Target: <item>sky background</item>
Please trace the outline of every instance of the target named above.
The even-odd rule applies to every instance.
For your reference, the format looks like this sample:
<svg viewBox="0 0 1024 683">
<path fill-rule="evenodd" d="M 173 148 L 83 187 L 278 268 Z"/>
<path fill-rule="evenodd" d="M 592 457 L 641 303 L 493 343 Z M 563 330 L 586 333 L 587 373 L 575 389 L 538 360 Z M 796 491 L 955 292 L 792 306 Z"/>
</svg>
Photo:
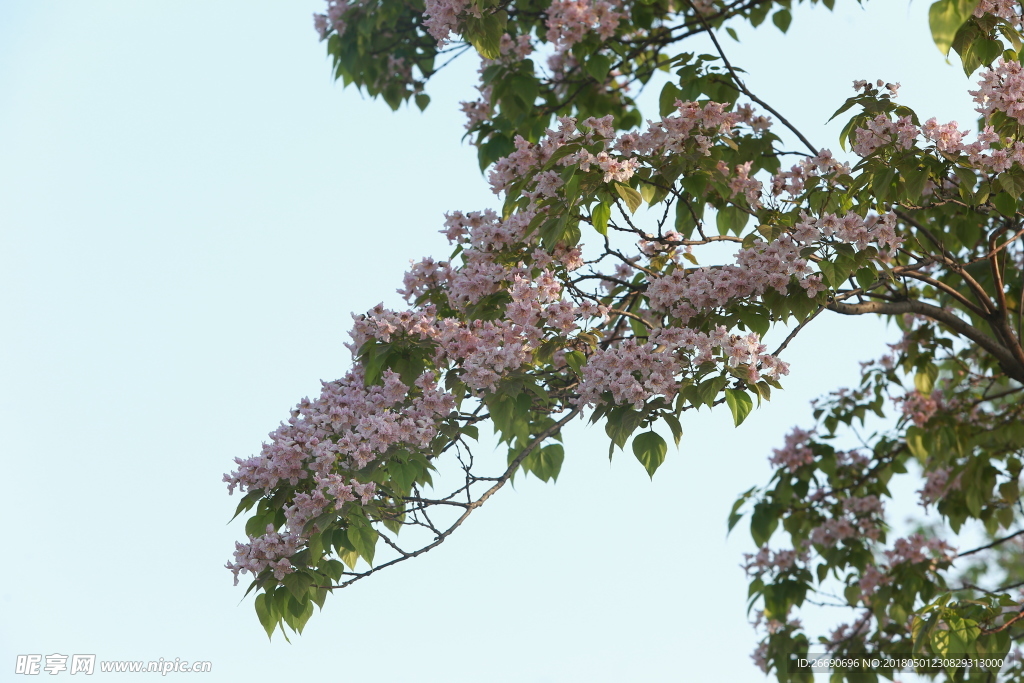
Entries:
<svg viewBox="0 0 1024 683">
<path fill-rule="evenodd" d="M 748 659 L 757 639 L 747 623 L 742 553 L 752 547 L 744 523 L 727 540 L 725 519 L 738 493 L 769 478 L 767 456 L 793 424 L 808 424 L 811 397 L 857 380 L 857 361 L 879 356 L 896 333 L 871 320 L 824 317 L 787 351 L 793 370 L 786 389 L 734 431 L 728 413 L 686 415 L 684 440 L 652 481 L 630 454 L 609 461 L 602 430 L 569 429 L 565 466 L 556 486 L 523 479 L 481 508 L 444 546 L 332 596 L 299 637 L 268 641 L 248 600 L 223 566 L 243 532 L 221 478 L 236 456 L 249 457 L 297 400 L 347 371 L 350 313 L 401 301 L 395 293 L 410 259 L 448 254 L 440 229 L 444 211 L 496 206 L 463 133 L 458 101 L 472 98 L 476 57 L 463 59 L 430 83 L 431 108 L 392 111 L 332 82 L 327 56 L 311 25 L 320 2 L 1 0 L 0 17 L 0 420 L 6 551 L 0 569 L 0 671 L 12 672 L 17 654 L 96 654 L 99 660 L 212 660 L 208 682 L 328 676 L 330 680 L 481 681 L 764 680 Z M 822 145 L 836 149 L 839 124 L 823 125 L 859 77 L 903 82 L 900 100 L 923 114 L 974 126 L 967 79 L 935 50 L 927 30 L 927 1 L 846 2 L 835 13 L 800 5 L 786 37 L 769 24 L 724 42 L 734 63 L 748 70 L 748 85 Z"/>
</svg>

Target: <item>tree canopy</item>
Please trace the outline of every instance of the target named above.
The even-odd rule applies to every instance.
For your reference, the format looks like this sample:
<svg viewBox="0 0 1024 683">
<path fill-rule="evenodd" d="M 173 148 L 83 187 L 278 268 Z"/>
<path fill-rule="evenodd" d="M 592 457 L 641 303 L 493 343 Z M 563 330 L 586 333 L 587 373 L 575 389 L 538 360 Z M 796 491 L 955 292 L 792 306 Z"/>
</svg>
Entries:
<svg viewBox="0 0 1024 683">
<path fill-rule="evenodd" d="M 405 310 L 373 309 L 354 320 L 351 371 L 298 404 L 257 456 L 237 460 L 228 488 L 245 493 L 236 512 L 250 515 L 230 569 L 251 576 L 257 614 L 270 636 L 277 627 L 299 631 L 331 592 L 440 545 L 480 506 L 517 475 L 554 481 L 572 445 L 560 442 L 564 425 L 579 417 L 605 429 L 610 451 L 628 450 L 652 477 L 668 455 L 667 432 L 679 443 L 685 413 L 703 408 L 728 410 L 737 426 L 786 382 L 788 344 L 807 326 L 830 315 L 886 317 L 903 332 L 888 354 L 862 366 L 860 385 L 827 393 L 771 455 L 772 480 L 738 496 L 728 527 L 745 520 L 759 551 L 747 557 L 752 617 L 761 639 L 753 659 L 781 681 L 810 681 L 813 673 L 794 662 L 814 652 L 848 660 L 834 668 L 833 680 L 867 681 L 909 670 L 948 680 L 1019 680 L 1024 672 L 1008 653 L 1024 632 L 1024 574 L 1019 481 L 1024 462 L 1023 248 L 1024 102 L 1022 6 L 1009 0 L 938 0 L 928 13 L 935 44 L 976 78 L 977 132 L 921 115 L 898 102 L 899 84 L 860 80 L 833 116 L 846 120 L 839 143 L 855 155 L 849 163 L 816 146 L 777 108 L 757 95 L 720 41 L 742 23 L 787 29 L 799 16 L 790 0 L 330 0 L 325 14 L 313 17 L 338 78 L 397 108 L 409 100 L 424 109 L 432 76 L 464 52 L 479 54 L 479 100 L 463 104 L 468 132 L 500 208 L 448 214 L 442 230 L 452 248 L 449 260 L 422 259 L 404 277 Z M 919 501 L 941 519 L 900 537 L 885 516 L 894 477 L 920 478 Z M 797 616 L 824 601 L 844 606 L 846 617 L 828 633 L 807 633 Z M 490 426 L 508 452 L 501 466 L 473 453 L 481 424 Z M 633 93 L 659 73 L 668 74 L 656 112 L 640 112 Z M 978 547 L 961 546 L 957 539 L 977 525 L 990 537 Z M 713 54 L 686 51 L 695 35 L 712 39 Z"/>
</svg>

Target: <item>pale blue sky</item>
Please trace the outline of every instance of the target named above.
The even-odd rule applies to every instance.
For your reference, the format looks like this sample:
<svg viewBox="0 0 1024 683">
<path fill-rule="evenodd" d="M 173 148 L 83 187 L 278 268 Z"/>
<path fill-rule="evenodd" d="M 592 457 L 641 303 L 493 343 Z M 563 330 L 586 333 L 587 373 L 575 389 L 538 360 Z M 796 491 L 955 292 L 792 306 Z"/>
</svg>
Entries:
<svg viewBox="0 0 1024 683">
<path fill-rule="evenodd" d="M 786 391 L 735 431 L 727 415 L 690 415 L 683 444 L 651 481 L 629 454 L 608 465 L 604 435 L 575 427 L 557 486 L 529 480 L 493 499 L 442 548 L 334 595 L 300 637 L 268 643 L 250 605 L 222 567 L 242 533 L 240 524 L 225 525 L 236 503 L 220 480 L 235 456 L 248 457 L 295 403 L 347 369 L 349 316 L 382 301 L 393 305 L 408 260 L 448 251 L 438 231 L 444 211 L 495 205 L 462 134 L 457 101 L 471 98 L 475 62 L 467 59 L 436 79 L 428 112 L 390 110 L 334 83 L 310 21 L 320 2 L 168 2 L 3 0 L 0 7 L 0 417 L 5 492 L 0 501 L 8 539 L 0 579 L 0 671 L 12 671 L 16 654 L 94 653 L 101 659 L 213 660 L 212 682 L 326 675 L 329 680 L 480 681 L 764 680 L 747 659 L 756 641 L 745 617 L 746 582 L 738 564 L 750 543 L 743 527 L 727 541 L 724 522 L 736 494 L 768 478 L 766 456 L 792 424 L 808 422 L 807 401 L 821 391 L 855 381 L 858 360 L 878 355 L 886 334 L 879 324 L 830 318 L 791 347 L 792 376 Z M 755 91 L 800 124 L 819 145 L 836 147 L 838 127 L 821 128 L 858 77 L 902 81 L 901 99 L 925 114 L 974 122 L 962 71 L 946 65 L 926 35 L 926 2 L 875 0 L 865 11 L 840 0 L 841 14 L 799 7 L 789 36 L 766 25 L 729 48 Z"/>
</svg>

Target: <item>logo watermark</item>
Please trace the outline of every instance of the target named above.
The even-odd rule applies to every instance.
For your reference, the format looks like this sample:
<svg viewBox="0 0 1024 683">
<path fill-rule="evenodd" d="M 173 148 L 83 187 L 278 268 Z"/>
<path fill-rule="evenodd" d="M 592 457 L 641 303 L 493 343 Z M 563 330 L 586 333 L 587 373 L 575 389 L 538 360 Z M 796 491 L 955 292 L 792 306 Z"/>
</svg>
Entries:
<svg viewBox="0 0 1024 683">
<path fill-rule="evenodd" d="M 92 675 L 98 670 L 103 673 L 158 673 L 165 675 L 172 673 L 207 673 L 212 671 L 212 661 L 190 661 L 179 658 L 144 661 L 130 660 L 104 660 L 97 662 L 96 654 L 79 654 L 67 655 L 55 653 L 50 655 L 32 654 L 16 655 L 15 674 L 26 675 L 57 675 L 62 673 Z"/>
</svg>

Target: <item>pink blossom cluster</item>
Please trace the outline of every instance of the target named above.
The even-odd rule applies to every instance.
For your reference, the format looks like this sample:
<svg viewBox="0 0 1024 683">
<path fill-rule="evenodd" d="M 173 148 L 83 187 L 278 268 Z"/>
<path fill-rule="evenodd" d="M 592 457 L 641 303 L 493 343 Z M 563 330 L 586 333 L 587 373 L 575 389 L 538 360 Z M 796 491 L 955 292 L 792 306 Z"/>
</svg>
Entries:
<svg viewBox="0 0 1024 683">
<path fill-rule="evenodd" d="M 618 159 L 603 151 L 594 156 L 584 148 L 572 157 L 577 162 L 581 171 L 586 172 L 590 170 L 591 165 L 595 165 L 604 173 L 602 181 L 606 183 L 611 181 L 626 182 L 631 178 L 639 166 L 638 161 L 632 158 Z"/>
<path fill-rule="evenodd" d="M 661 328 L 652 332 L 649 338 L 650 342 L 666 349 L 698 352 L 691 359 L 692 364 L 699 365 L 716 360 L 714 353 L 716 349 L 721 351 L 721 357 L 729 367 L 747 366 L 747 379 L 752 382 L 759 381 L 762 373 L 774 379 L 778 379 L 789 373 L 789 365 L 777 357 L 765 352 L 767 347 L 762 343 L 758 334 L 752 332 L 745 335 L 731 334 L 726 327 L 719 325 L 709 335 L 689 328 Z"/>
<path fill-rule="evenodd" d="M 760 670 L 766 674 L 768 673 L 768 662 L 767 664 L 768 649 L 769 645 L 767 640 L 764 640 L 756 646 L 755 650 L 751 653 L 750 657 L 753 662 Z"/>
<path fill-rule="evenodd" d="M 969 91 L 978 105 L 977 111 L 989 119 L 996 111 L 1000 111 L 1024 124 L 1024 73 L 1020 62 L 999 59 L 994 68 L 986 69 L 982 74 L 978 91 Z"/>
<path fill-rule="evenodd" d="M 582 402 L 587 405 L 596 405 L 603 402 L 602 395 L 606 391 L 611 393 L 612 401 L 617 404 L 631 403 L 638 408 L 653 396 L 659 395 L 670 399 L 677 393 L 678 385 L 676 377 L 682 369 L 675 354 L 666 349 L 656 349 L 655 345 L 649 342 L 641 344 L 634 339 L 628 339 L 618 346 L 595 351 L 582 369 L 582 380 L 579 391 Z"/>
<path fill-rule="evenodd" d="M 971 146 L 963 145 L 964 132 L 960 131 L 956 122 L 941 124 L 933 117 L 920 127 L 915 125 L 910 116 L 903 116 L 892 122 L 885 114 L 880 114 L 867 123 L 867 128 L 856 128 L 853 148 L 854 152 L 863 157 L 870 155 L 882 147 L 893 144 L 899 149 L 907 150 L 914 146 L 919 135 L 934 144 L 937 151 L 949 154 L 957 154 L 963 152 L 973 152 L 977 157 L 988 148 L 980 144 L 997 140 L 990 131 L 979 138 L 979 142 Z"/>
<path fill-rule="evenodd" d="M 454 324 L 445 319 L 440 340 L 445 355 L 460 362 L 465 371 L 461 378 L 471 389 L 481 391 L 493 391 L 502 377 L 510 372 L 521 368 L 532 360 L 533 352 L 541 337 L 541 331 L 535 327 L 525 327 L 505 320 L 491 321 L 475 321 L 468 325 Z"/>
<path fill-rule="evenodd" d="M 596 350 L 583 368 L 580 389 L 581 400 L 587 405 L 596 405 L 602 402 L 602 394 L 610 392 L 613 402 L 619 404 L 631 403 L 638 408 L 648 399 L 658 396 L 670 399 L 678 392 L 679 385 L 677 377 L 684 369 L 684 365 L 695 366 L 709 362 L 718 361 L 731 367 L 746 366 L 748 379 L 753 382 L 759 381 L 762 373 L 775 378 L 788 374 L 788 364 L 768 353 L 757 335 L 753 333 L 743 336 L 730 334 L 725 326 L 718 326 L 711 335 L 688 328 L 660 328 L 653 331 L 645 344 L 631 338 L 614 347 Z M 716 350 L 721 352 L 720 356 L 715 355 Z"/>
<path fill-rule="evenodd" d="M 224 477 L 231 493 L 237 485 L 240 490 L 271 490 L 284 480 L 293 486 L 310 479 L 316 489 L 326 490 L 338 481 L 330 477 L 338 469 L 353 471 L 361 469 L 397 444 L 419 449 L 427 446 L 436 434 L 438 423 L 454 409 L 454 397 L 436 386 L 436 377 L 428 371 L 414 381 L 418 391 L 414 396 L 396 373 L 385 370 L 382 385 L 365 386 L 362 367 L 356 366 L 340 380 L 323 383 L 323 390 L 318 400 L 303 399 L 293 411 L 291 418 L 270 434 L 271 443 L 265 443 L 259 455 L 245 460 L 236 457 L 237 470 Z"/>
<path fill-rule="evenodd" d="M 423 25 L 431 36 L 437 40 L 438 48 L 442 47 L 448 42 L 450 34 L 459 32 L 459 17 L 471 6 L 467 0 L 425 0 L 424 19 Z"/>
<path fill-rule="evenodd" d="M 679 243 L 683 242 L 684 238 L 681 234 L 674 230 L 668 230 L 658 236 L 649 234 L 645 234 L 646 238 L 638 241 L 638 245 L 642 254 L 646 256 L 650 257 L 663 253 L 670 253 L 674 251 Z M 692 253 L 692 245 L 684 245 L 683 249 L 683 253 Z"/>
<path fill-rule="evenodd" d="M 902 412 L 904 416 L 911 418 L 915 425 L 922 428 L 934 415 L 939 410 L 940 406 L 941 395 L 939 391 L 934 392 L 929 396 L 924 395 L 916 391 L 908 393 L 899 400 L 902 404 Z"/>
<path fill-rule="evenodd" d="M 822 289 L 820 275 L 812 274 L 806 260 L 800 257 L 800 248 L 793 236 L 785 234 L 768 244 L 758 239 L 750 248 L 742 249 L 735 255 L 736 265 L 690 269 L 678 267 L 667 274 L 652 279 L 647 292 L 652 308 L 671 314 L 685 324 L 700 312 L 726 306 L 737 299 L 749 299 L 762 296 L 770 287 L 785 294 L 792 277 L 796 276 L 811 297 Z"/>
<path fill-rule="evenodd" d="M 880 539 L 881 531 L 880 527 L 883 522 L 884 506 L 877 496 L 871 495 L 864 497 L 854 497 L 843 499 L 840 514 L 826 520 L 811 531 L 810 538 L 811 542 L 825 547 L 833 547 L 843 540 L 860 536 L 875 540 Z"/>
<path fill-rule="evenodd" d="M 408 301 L 414 301 L 431 290 L 439 287 L 450 279 L 453 271 L 447 261 L 436 261 L 429 256 L 416 263 L 411 261 L 411 268 L 405 273 L 403 281 L 404 287 L 396 291 Z"/>
<path fill-rule="evenodd" d="M 900 83 L 886 83 L 883 79 L 878 79 L 874 85 L 877 88 L 886 87 L 888 94 L 891 98 L 897 97 L 898 91 L 901 86 Z M 855 80 L 853 83 L 853 87 L 855 91 L 865 90 L 865 92 L 871 92 L 874 90 L 871 85 L 867 80 Z"/>
<path fill-rule="evenodd" d="M 452 363 L 460 365 L 465 371 L 461 378 L 472 390 L 493 390 L 503 375 L 522 367 L 532 359 L 533 350 L 544 333 L 539 327 L 519 325 L 509 320 L 463 322 L 453 318 L 436 319 L 432 305 L 423 312 L 408 311 L 396 312 L 378 307 L 359 319 L 353 333 L 353 349 L 360 348 L 367 340 L 374 339 L 387 343 L 394 337 L 403 336 L 429 341 L 435 345 L 433 361 L 439 367 Z"/>
<path fill-rule="evenodd" d="M 883 114 L 879 114 L 864 127 L 855 129 L 853 150 L 861 156 L 867 156 L 888 145 L 894 145 L 898 149 L 911 149 L 919 136 L 932 143 L 938 152 L 948 155 L 965 155 L 970 164 L 981 171 L 998 173 L 1007 170 L 1015 163 L 1024 166 L 1024 141 L 1001 139 L 992 126 L 986 126 L 972 143 L 964 142 L 965 134 L 954 121 L 940 125 L 935 118 L 928 119 L 922 127 L 915 126 L 908 115 L 893 121 Z M 997 110 L 1024 124 L 1024 75 L 1020 62 L 999 60 L 995 67 L 983 71 L 978 90 L 969 91 L 978 105 L 977 110 L 989 120 Z M 955 188 L 957 180 L 951 178 L 942 180 L 942 187 Z M 932 191 L 936 186 L 929 182 L 925 190 Z"/>
<path fill-rule="evenodd" d="M 396 446 L 424 449 L 436 435 L 439 423 L 454 409 L 454 397 L 436 386 L 436 377 L 427 371 L 415 381 L 416 394 L 411 396 L 410 390 L 395 372 L 385 371 L 382 385 L 365 386 L 362 368 L 358 365 L 339 381 L 323 383 L 323 390 L 316 402 L 305 399 L 299 403 L 288 422 L 273 432 L 259 455 L 245 460 L 236 457 L 237 470 L 223 477 L 230 489 L 269 491 L 283 482 L 307 489 L 294 494 L 290 505 L 284 508 L 288 532 L 278 534 L 271 525 L 265 535 L 236 546 L 236 562 L 227 566 L 237 575 L 240 570 L 258 572 L 272 565 L 278 579 L 291 570 L 287 560 L 306 537 L 306 523 L 327 511 L 340 510 L 345 503 L 358 500 L 363 506 L 370 503 L 377 491 L 374 483 L 364 483 L 341 473 L 358 471 Z"/>
<path fill-rule="evenodd" d="M 952 468 L 946 467 L 941 467 L 927 472 L 925 482 L 923 486 L 918 492 L 921 505 L 925 507 L 941 499 L 948 491 L 960 488 L 960 478 L 959 474 L 951 483 L 950 476 L 952 472 Z"/>
<path fill-rule="evenodd" d="M 620 286 L 619 282 L 629 283 L 632 279 L 636 270 L 631 263 L 617 263 L 614 272 L 611 278 L 606 278 L 602 280 L 601 286 L 607 293 L 611 293 L 616 287 Z"/>
<path fill-rule="evenodd" d="M 860 637 L 867 634 L 870 629 L 870 619 L 865 618 L 858 620 L 854 625 L 846 624 L 841 624 L 831 632 L 828 638 L 828 644 L 833 647 L 845 641 Z"/>
<path fill-rule="evenodd" d="M 851 170 L 848 163 L 840 163 L 834 159 L 831 152 L 823 148 L 816 156 L 804 159 L 798 164 L 791 167 L 790 171 L 781 171 L 772 177 L 772 183 L 771 192 L 773 196 L 779 196 L 785 193 L 793 197 L 800 195 L 803 191 L 807 180 L 811 177 L 826 177 L 831 174 L 840 175 L 849 174 Z"/>
<path fill-rule="evenodd" d="M 871 458 L 856 450 L 849 451 L 840 451 L 836 452 L 836 461 L 839 466 L 849 468 L 854 471 L 861 471 L 871 462 Z"/>
<path fill-rule="evenodd" d="M 759 133 L 765 131 L 773 125 L 771 117 L 758 114 L 751 104 L 747 103 L 736 105 L 735 110 L 739 121 L 747 125 L 754 131 Z"/>
<path fill-rule="evenodd" d="M 372 338 L 387 343 L 396 337 L 404 336 L 434 344 L 433 361 L 436 367 L 456 366 L 463 370 L 462 379 L 473 391 L 493 391 L 502 377 L 532 362 L 534 352 L 544 338 L 552 334 L 564 337 L 578 330 L 585 321 L 606 316 L 606 308 L 592 301 L 577 304 L 562 297 L 562 285 L 552 270 L 537 268 L 537 261 L 553 262 L 552 255 L 537 254 L 532 269 L 521 264 L 513 269 L 500 266 L 486 259 L 494 256 L 481 247 L 499 243 L 502 234 L 493 230 L 496 217 L 477 214 L 450 216 L 449 231 L 453 240 L 469 245 L 463 253 L 470 263 L 456 272 L 446 265 L 444 278 L 437 277 L 437 264 L 429 261 L 417 263 L 407 277 L 404 291 L 409 297 L 422 295 L 431 287 L 446 294 L 454 307 L 466 303 L 465 292 L 466 272 L 471 278 L 480 276 L 480 264 L 491 264 L 495 270 L 485 279 L 486 291 L 507 291 L 511 300 L 502 319 L 462 321 L 455 318 L 437 318 L 434 305 L 423 306 L 420 310 L 397 312 L 379 306 L 357 319 L 350 347 L 355 351 Z M 562 259 L 571 263 L 580 257 L 577 249 L 562 252 Z"/>
<path fill-rule="evenodd" d="M 780 449 L 773 449 L 773 454 L 770 458 L 770 463 L 776 467 L 784 467 L 794 473 L 799 467 L 812 463 L 815 458 L 810 447 L 810 440 L 814 433 L 795 427 L 785 436 L 785 446 Z"/>
<path fill-rule="evenodd" d="M 677 113 L 664 116 L 657 122 L 648 121 L 648 129 L 642 133 L 627 132 L 620 135 L 612 146 L 623 154 L 639 154 L 649 156 L 686 152 L 694 144 L 699 152 L 706 156 L 710 155 L 710 148 L 715 136 L 728 135 L 737 124 L 744 121 L 744 116 L 752 116 L 752 109 L 733 112 L 726 111 L 727 105 L 711 101 L 702 106 L 698 102 L 676 100 L 675 105 Z"/>
<path fill-rule="evenodd" d="M 317 13 L 313 14 L 314 22 L 314 26 L 318 33 L 321 40 L 325 40 L 332 31 L 336 32 L 340 35 L 345 32 L 346 25 L 343 19 L 344 14 L 354 5 L 345 0 L 327 0 L 327 8 L 325 14 Z"/>
<path fill-rule="evenodd" d="M 729 185 L 733 197 L 737 194 L 743 194 L 750 207 L 756 209 L 761 207 L 761 199 L 763 187 L 761 182 L 749 176 L 752 165 L 751 160 L 735 167 L 734 175 L 731 175 L 728 166 L 723 160 L 718 163 L 718 170 L 729 179 Z"/>
<path fill-rule="evenodd" d="M 605 0 L 553 0 L 547 11 L 547 38 L 559 51 L 566 51 L 581 40 L 590 31 L 596 32 L 603 40 L 607 40 L 613 36 L 625 14 L 621 7 Z"/>
<path fill-rule="evenodd" d="M 913 122 L 912 118 L 908 114 L 892 122 L 886 114 L 879 114 L 868 122 L 865 128 L 858 127 L 855 131 L 853 146 L 853 151 L 861 157 L 866 157 L 883 147 L 894 143 L 898 149 L 908 150 L 912 147 L 921 131 Z"/>
<path fill-rule="evenodd" d="M 235 586 L 239 581 L 239 574 L 249 572 L 255 576 L 270 567 L 276 579 L 281 580 L 286 575 L 295 571 L 289 559 L 298 551 L 300 540 L 294 533 L 277 533 L 272 525 L 267 525 L 265 534 L 259 537 L 249 536 L 249 542 L 245 544 L 237 542 L 234 554 L 235 563 L 226 563 L 226 568 L 233 572 Z"/>
<path fill-rule="evenodd" d="M 974 11 L 973 16 L 977 17 L 981 17 L 986 14 L 990 14 L 1006 20 L 1011 23 L 1019 26 L 1021 24 L 1020 3 L 1016 0 L 980 0 Z"/>
<path fill-rule="evenodd" d="M 576 119 L 568 116 L 559 117 L 557 130 L 547 129 L 545 136 L 538 143 L 534 144 L 519 136 L 514 139 L 515 151 L 495 163 L 488 176 L 493 192 L 497 194 L 504 191 L 514 183 L 529 176 L 546 164 L 559 148 L 571 143 L 586 145 L 593 144 L 596 140 L 595 130 L 602 130 L 611 123 L 611 116 L 602 119 L 588 118 L 581 124 L 591 129 L 585 132 L 578 129 Z M 558 161 L 559 165 L 566 166 L 577 162 L 575 155 L 569 155 Z"/>
<path fill-rule="evenodd" d="M 460 108 L 466 118 L 466 122 L 464 126 L 467 130 L 471 130 L 476 126 L 485 121 L 491 116 L 491 99 L 493 91 L 493 85 L 479 85 L 475 87 L 480 93 L 480 97 L 476 100 L 460 102 Z"/>
<path fill-rule="evenodd" d="M 405 288 L 399 291 L 409 299 L 416 293 L 437 285 L 440 280 L 444 282 L 445 292 L 452 306 L 460 309 L 506 287 L 518 277 L 530 279 L 538 272 L 547 271 L 550 275 L 554 270 L 563 268 L 570 272 L 583 266 L 582 249 L 558 244 L 550 253 L 536 246 L 536 234 L 527 239 L 527 227 L 536 214 L 534 210 L 527 208 L 502 220 L 492 211 L 464 213 L 454 212 L 447 215 L 443 232 L 449 241 L 462 247 L 463 267 L 454 270 L 449 264 L 435 266 L 428 262 L 421 262 L 408 273 Z M 512 266 L 511 258 L 518 262 Z"/>
<path fill-rule="evenodd" d="M 921 533 L 915 533 L 909 537 L 896 539 L 892 550 L 886 550 L 885 554 L 892 566 L 902 563 L 913 564 L 936 561 L 941 563 L 948 562 L 955 557 L 955 549 L 943 540 L 936 538 L 927 539 Z M 926 554 L 926 550 L 930 551 L 932 555 Z"/>
<path fill-rule="evenodd" d="M 902 245 L 903 239 L 896 234 L 896 215 L 890 212 L 879 215 L 873 213 L 864 218 L 853 212 L 849 212 L 842 217 L 827 212 L 816 218 L 801 213 L 800 221 L 794 226 L 793 237 L 799 242 L 807 245 L 820 241 L 824 238 L 855 245 L 859 250 L 863 250 L 873 243 L 883 250 L 895 251 Z"/>
<path fill-rule="evenodd" d="M 361 483 L 351 477 L 346 485 L 342 476 L 335 474 L 317 478 L 318 487 L 311 493 L 300 492 L 294 495 L 292 503 L 284 508 L 287 527 L 294 530 L 304 529 L 307 523 L 333 507 L 339 509 L 347 502 L 358 500 L 365 506 L 372 500 L 376 492 L 376 483 Z"/>
<path fill-rule="evenodd" d="M 578 61 L 571 50 L 554 50 L 547 58 L 546 62 L 554 92 L 559 95 L 565 95 L 568 91 L 570 81 L 569 76 L 580 66 Z"/>
<path fill-rule="evenodd" d="M 858 535 L 857 528 L 846 516 L 842 517 L 826 519 L 821 525 L 812 529 L 810 536 L 812 543 L 828 548 L 833 547 L 843 540 L 854 537 Z"/>
<path fill-rule="evenodd" d="M 764 129 L 770 124 L 764 117 L 755 117 L 750 107 L 737 112 L 728 112 L 724 104 L 713 102 L 704 103 L 676 101 L 676 114 L 667 115 L 657 122 L 648 122 L 648 129 L 642 133 L 628 132 L 613 138 L 612 117 L 588 118 L 580 124 L 588 131 L 577 130 L 577 121 L 571 117 L 560 117 L 558 131 L 549 130 L 544 138 L 536 145 L 518 136 L 515 141 L 516 151 L 495 163 L 489 174 L 492 190 L 497 194 L 543 167 L 559 148 L 572 142 L 586 147 L 603 139 L 606 150 L 595 154 L 583 148 L 558 160 L 558 166 L 577 164 L 584 172 L 595 166 L 604 172 L 603 181 L 626 182 L 639 166 L 633 155 L 652 156 L 693 151 L 709 156 L 714 137 L 729 134 L 737 123 L 746 122 Z"/>
<path fill-rule="evenodd" d="M 760 548 L 757 554 L 745 553 L 743 568 L 749 576 L 757 576 L 765 572 L 785 572 L 796 566 L 797 562 L 806 563 L 809 559 L 809 554 L 805 552 L 798 552 L 794 550 L 785 550 L 773 551 L 766 546 Z"/>
<path fill-rule="evenodd" d="M 870 598 L 877 591 L 878 587 L 891 582 L 891 578 L 885 572 L 881 570 L 875 565 L 869 564 L 865 568 L 860 577 L 858 584 L 860 591 L 860 600 L 866 605 L 870 604 Z"/>
<path fill-rule="evenodd" d="M 534 50 L 530 35 L 520 35 L 514 38 L 507 33 L 504 33 L 500 40 L 499 50 L 503 60 L 517 61 L 522 60 L 532 54 Z"/>
<path fill-rule="evenodd" d="M 844 511 L 850 513 L 858 518 L 869 516 L 880 517 L 884 512 L 884 505 L 877 495 L 872 494 L 864 497 L 851 497 L 843 499 L 842 504 Z"/>
</svg>

